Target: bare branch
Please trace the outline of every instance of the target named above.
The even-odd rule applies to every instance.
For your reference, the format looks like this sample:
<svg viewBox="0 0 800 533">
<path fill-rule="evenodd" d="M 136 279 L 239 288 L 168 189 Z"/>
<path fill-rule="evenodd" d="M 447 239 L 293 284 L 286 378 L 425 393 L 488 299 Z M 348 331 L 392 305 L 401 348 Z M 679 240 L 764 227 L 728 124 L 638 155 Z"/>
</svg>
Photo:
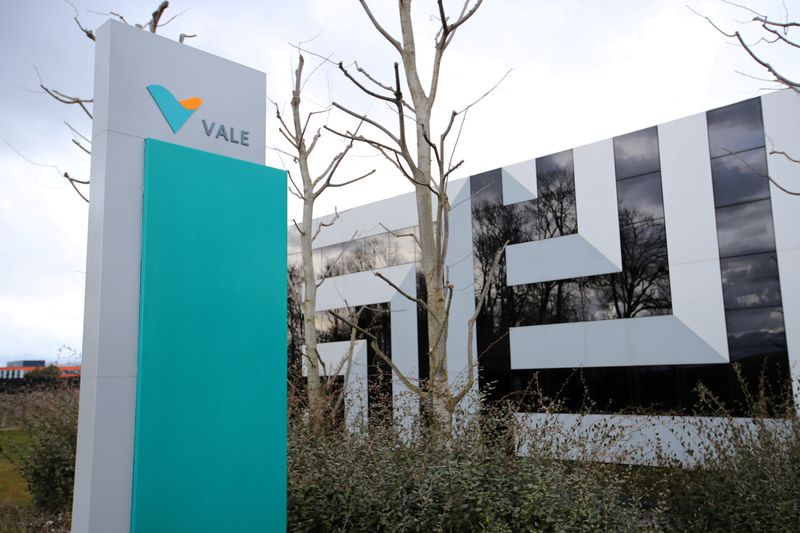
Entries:
<svg viewBox="0 0 800 533">
<path fill-rule="evenodd" d="M 329 314 L 345 323 L 370 339 L 370 344 L 374 350 L 392 369 L 394 373 L 409 390 L 417 394 L 421 394 L 421 390 L 418 385 L 413 384 L 385 353 L 379 346 L 377 337 L 366 329 L 351 321 L 343 317 L 334 311 L 328 310 Z"/>
<path fill-rule="evenodd" d="M 401 146 L 402 144 L 399 138 L 398 138 L 384 126 L 373 120 L 368 118 L 366 115 L 359 114 L 334 101 L 332 105 L 349 115 L 360 120 L 361 121 L 371 125 L 382 132 L 394 142 Z"/>
<path fill-rule="evenodd" d="M 338 65 L 341 72 L 355 85 L 366 94 L 374 98 L 394 103 L 397 99 L 394 97 L 389 97 L 372 91 L 359 82 L 355 77 L 351 75 L 347 69 L 343 65 L 340 61 Z M 394 89 L 390 89 L 391 92 L 394 92 Z M 368 76 L 371 81 L 373 79 Z M 384 85 L 378 84 L 382 87 Z"/>
<path fill-rule="evenodd" d="M 114 17 L 118 19 L 125 24 L 129 24 L 127 20 L 124 17 L 124 16 L 114 11 L 102 12 L 90 9 L 86 12 L 102 16 L 110 16 Z"/>
<path fill-rule="evenodd" d="M 750 163 L 743 158 L 737 153 L 732 152 L 723 148 L 722 151 L 734 157 L 751 170 L 753 173 L 766 179 L 782 191 L 790 195 L 796 196 L 800 196 L 800 191 L 796 192 L 787 189 L 778 183 L 767 173 L 762 172 L 753 167 Z M 789 158 L 790 160 L 794 161 L 793 159 Z"/>
<path fill-rule="evenodd" d="M 152 14 L 152 18 L 146 25 L 148 26 L 151 33 L 156 33 L 160 20 L 164 12 L 169 6 L 169 2 L 166 0 L 164 0 Z"/>
<path fill-rule="evenodd" d="M 338 210 L 335 205 L 334 211 L 334 215 L 332 219 L 328 222 L 320 222 L 315 232 L 312 237 L 311 241 L 315 240 L 323 228 L 332 226 L 340 217 Z"/>
<path fill-rule="evenodd" d="M 427 303 L 422 299 L 412 296 L 382 274 L 381 272 L 376 271 L 372 274 L 377 277 L 381 279 L 393 288 L 400 294 L 407 299 L 415 303 L 427 311 L 429 310 Z M 432 316 L 438 320 L 438 318 L 433 315 Z"/>
<path fill-rule="evenodd" d="M 48 87 L 44 83 L 38 69 L 34 64 L 34 70 L 40 82 L 39 87 L 54 99 L 62 103 L 70 105 L 75 104 L 79 105 L 85 113 L 90 119 L 93 117 L 86 104 L 93 103 L 93 99 L 87 99 L 70 96 Z"/>
<path fill-rule="evenodd" d="M 800 164 L 800 160 L 794 158 L 788 155 L 786 152 L 782 151 L 775 150 L 771 150 L 769 153 L 771 154 L 780 155 L 784 157 L 794 163 Z"/>
<path fill-rule="evenodd" d="M 383 223 L 379 223 L 379 226 L 395 237 L 412 237 L 418 246 L 421 246 L 418 237 L 413 233 L 398 233 L 386 227 Z"/>
<path fill-rule="evenodd" d="M 726 32 L 717 25 L 707 16 L 703 15 L 692 8 L 688 7 L 694 14 L 703 18 L 716 30 L 721 34 L 729 38 L 735 38 L 741 46 L 753 60 L 764 68 L 774 76 L 776 80 L 793 90 L 800 93 L 800 83 L 792 80 L 782 75 L 768 62 L 760 57 L 752 50 L 752 46 L 747 43 L 738 30 L 733 33 Z M 787 23 L 785 24 L 774 24 L 783 27 L 800 26 L 798 23 Z M 726 3 L 747 9 L 742 6 L 727 1 Z M 762 19 L 758 18 L 759 21 L 764 22 Z"/>
<path fill-rule="evenodd" d="M 402 46 L 398 40 L 396 39 L 384 29 L 374 16 L 367 3 L 366 0 L 358 0 L 373 25 L 376 29 L 398 52 L 402 54 L 403 50 Z"/>
<path fill-rule="evenodd" d="M 92 144 L 90 139 L 85 136 L 67 122 L 66 121 L 62 122 L 75 134 L 89 144 Z"/>
<path fill-rule="evenodd" d="M 480 314 L 480 312 L 499 269 L 500 261 L 509 242 L 508 239 L 496 253 L 493 259 L 492 265 L 486 277 L 473 313 L 468 321 L 467 346 L 467 365 L 468 371 L 467 382 L 463 388 L 452 397 L 452 405 L 457 405 L 474 386 L 474 368 L 476 364 L 473 351 L 474 326 Z"/>
<path fill-rule="evenodd" d="M 82 150 L 87 154 L 91 155 L 91 151 L 82 145 L 78 140 L 74 139 L 72 139 L 72 143 L 74 144 Z"/>
</svg>

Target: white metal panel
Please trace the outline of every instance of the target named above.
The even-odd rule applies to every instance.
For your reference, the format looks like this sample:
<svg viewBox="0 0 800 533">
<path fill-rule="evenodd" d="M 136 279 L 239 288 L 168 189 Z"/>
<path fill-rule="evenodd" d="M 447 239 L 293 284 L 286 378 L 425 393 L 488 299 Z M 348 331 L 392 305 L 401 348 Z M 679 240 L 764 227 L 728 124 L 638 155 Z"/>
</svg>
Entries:
<svg viewBox="0 0 800 533">
<path fill-rule="evenodd" d="M 95 87 L 95 98 L 101 105 L 93 121 L 93 136 L 108 130 L 141 138 L 150 137 L 240 159 L 263 164 L 265 155 L 266 83 L 265 74 L 202 51 L 112 20 L 98 30 L 98 40 L 109 37 L 113 43 L 109 51 L 101 51 L 96 60 L 103 61 L 105 70 L 100 77 L 103 86 Z M 177 133 L 173 133 L 146 88 L 153 84 L 165 86 L 179 101 L 193 96 L 202 99 L 203 103 Z M 228 142 L 213 135 L 207 135 L 202 124 L 203 118 L 207 122 L 249 132 L 249 146 Z"/>
<path fill-rule="evenodd" d="M 721 363 L 728 361 L 673 315 L 648 317 L 517 327 L 510 328 L 511 368 L 518 369 L 631 366 L 646 365 Z"/>
<path fill-rule="evenodd" d="M 573 149 L 578 223 L 578 233 L 600 253 L 620 270 L 622 266 L 618 217 L 616 182 L 612 139 L 601 141 Z"/>
<path fill-rule="evenodd" d="M 787 194 L 771 183 L 770 189 L 781 290 L 787 344 L 796 404 L 800 408 L 800 196 Z M 789 89 L 765 95 L 761 98 L 768 157 L 768 171 L 771 178 L 788 190 L 800 192 L 800 165 L 775 152 L 784 152 L 794 159 L 800 159 L 800 95 Z"/>
<path fill-rule="evenodd" d="M 509 205 L 538 198 L 537 186 L 536 165 L 535 159 L 529 160 L 503 167 L 502 166 L 501 173 L 503 200 L 503 205 Z"/>
</svg>

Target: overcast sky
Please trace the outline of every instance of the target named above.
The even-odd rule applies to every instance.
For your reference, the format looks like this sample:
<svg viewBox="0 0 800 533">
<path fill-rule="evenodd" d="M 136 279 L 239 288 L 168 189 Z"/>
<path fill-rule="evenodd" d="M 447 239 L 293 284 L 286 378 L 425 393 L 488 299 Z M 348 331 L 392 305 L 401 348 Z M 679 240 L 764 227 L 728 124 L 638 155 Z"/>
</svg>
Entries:
<svg viewBox="0 0 800 533">
<path fill-rule="evenodd" d="M 513 68 L 501 85 L 469 113 L 455 156 L 466 160 L 458 177 L 592 142 L 761 94 L 770 85 L 747 76 L 765 75 L 745 54 L 689 10 L 683 0 L 488 0 L 475 17 L 459 32 L 446 58 L 438 103 L 442 117 L 467 105 Z M 73 7 L 61 0 L 30 0 L 4 3 L 0 13 L 0 269 L 0 362 L 25 357 L 56 359 L 62 346 L 81 350 L 87 223 L 87 206 L 58 175 L 65 170 L 82 179 L 89 175 L 89 157 L 73 145 L 65 120 L 89 137 L 92 124 L 79 108 L 57 103 L 39 91 L 35 64 L 47 84 L 68 94 L 89 97 L 92 91 L 93 45 L 75 26 Z M 173 39 L 182 32 L 199 35 L 187 44 L 267 72 L 269 96 L 281 105 L 288 103 L 294 54 L 290 43 L 305 42 L 304 47 L 347 64 L 354 60 L 385 80 L 391 72 L 394 51 L 374 32 L 355 0 L 253 1 L 174 0 L 166 15 L 182 14 L 159 32 Z M 409 185 L 385 168 L 374 154 L 361 149 L 347 162 L 342 178 L 373 167 L 379 170 L 373 177 L 348 188 L 330 190 L 319 200 L 319 215 L 407 192 Z M 322 66 L 305 85 L 305 100 L 322 107 L 334 98 L 362 111 L 383 112 L 359 96 L 335 70 Z M 95 29 L 108 17 L 93 12 L 117 11 L 133 22 L 145 22 L 158 2 L 137 0 L 75 0 L 82 24 Z M 688 0 L 691 6 L 729 29 L 753 16 L 717 0 Z M 436 28 L 434 1 L 417 0 L 418 44 L 423 50 Z M 800 14 L 800 0 L 746 2 L 749 6 L 777 17 Z M 394 2 L 374 0 L 376 11 L 390 29 L 396 27 Z M 797 55 L 778 54 L 773 57 L 788 73 L 797 72 Z M 281 146 L 271 108 L 267 122 L 269 146 Z M 268 165 L 284 166 L 277 152 L 268 150 Z M 289 199 L 289 217 L 299 216 L 298 201 Z M 343 117 L 331 114 L 329 121 L 340 125 Z M 308 72 L 319 62 L 310 55 Z M 332 142 L 326 149 L 334 152 L 339 146 Z"/>
</svg>

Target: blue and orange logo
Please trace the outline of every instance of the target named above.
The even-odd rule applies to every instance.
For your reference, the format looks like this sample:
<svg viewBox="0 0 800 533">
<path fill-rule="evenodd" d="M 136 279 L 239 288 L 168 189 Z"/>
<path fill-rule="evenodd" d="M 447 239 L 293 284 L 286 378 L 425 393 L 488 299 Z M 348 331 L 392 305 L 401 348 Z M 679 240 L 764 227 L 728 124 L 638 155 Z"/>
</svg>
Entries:
<svg viewBox="0 0 800 533">
<path fill-rule="evenodd" d="M 182 100 L 176 99 L 170 91 L 161 85 L 148 85 L 147 89 L 167 122 L 174 133 L 177 133 L 186 122 L 192 115 L 202 104 L 203 100 L 197 97 L 193 97 Z"/>
</svg>

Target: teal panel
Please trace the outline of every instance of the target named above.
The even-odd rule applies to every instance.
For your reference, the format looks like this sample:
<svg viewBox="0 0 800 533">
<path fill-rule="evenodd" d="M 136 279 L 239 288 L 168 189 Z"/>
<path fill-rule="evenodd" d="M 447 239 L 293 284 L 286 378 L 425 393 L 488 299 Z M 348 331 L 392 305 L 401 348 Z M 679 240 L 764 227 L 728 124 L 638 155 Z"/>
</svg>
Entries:
<svg viewBox="0 0 800 533">
<path fill-rule="evenodd" d="M 145 159 L 138 373 L 131 530 L 135 532 L 239 532 L 286 531 L 287 420 L 286 371 L 286 173 L 275 169 L 150 139 L 145 144 Z"/>
</svg>

